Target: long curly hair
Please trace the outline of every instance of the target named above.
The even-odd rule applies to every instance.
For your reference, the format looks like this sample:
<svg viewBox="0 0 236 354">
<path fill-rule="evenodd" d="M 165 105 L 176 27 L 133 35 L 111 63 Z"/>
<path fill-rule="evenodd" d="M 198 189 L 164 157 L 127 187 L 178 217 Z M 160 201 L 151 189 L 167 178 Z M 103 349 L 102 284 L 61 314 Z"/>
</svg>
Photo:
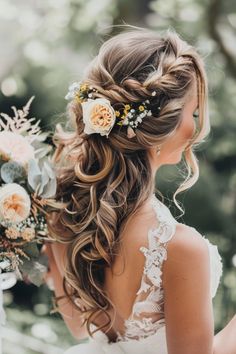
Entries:
<svg viewBox="0 0 236 354">
<path fill-rule="evenodd" d="M 58 123 L 53 139 L 56 147 L 53 159 L 57 173 L 57 190 L 55 200 L 58 204 L 53 213 L 48 215 L 48 225 L 51 236 L 56 240 L 67 245 L 66 265 L 63 283 L 66 296 L 84 319 L 88 333 L 92 336 L 90 325 L 99 314 L 106 314 L 107 322 L 96 330 L 106 327 L 112 322 L 107 310 L 115 307 L 103 289 L 104 281 L 105 267 L 111 268 L 119 245 L 119 237 L 130 216 L 137 212 L 155 190 L 155 185 L 147 153 L 149 148 L 161 145 L 170 135 L 175 133 L 181 122 L 181 114 L 186 96 L 190 89 L 194 78 L 197 78 L 199 102 L 199 116 L 197 128 L 193 138 L 184 152 L 183 156 L 187 169 L 187 176 L 174 195 L 191 187 L 198 178 L 198 163 L 193 151 L 194 147 L 203 141 L 209 131 L 207 79 L 202 58 L 195 48 L 182 39 L 172 28 L 160 33 L 145 29 L 132 28 L 116 35 L 102 44 L 98 53 L 86 69 L 83 79 L 98 90 L 97 97 L 107 98 L 112 104 L 119 103 L 139 102 L 150 98 L 153 90 L 157 91 L 156 100 L 161 109 L 158 116 L 154 114 L 143 121 L 136 130 L 136 136 L 129 140 L 126 127 L 114 126 L 108 137 L 96 134 L 85 135 L 81 104 L 74 100 L 67 106 L 68 125 L 66 130 Z"/>
</svg>

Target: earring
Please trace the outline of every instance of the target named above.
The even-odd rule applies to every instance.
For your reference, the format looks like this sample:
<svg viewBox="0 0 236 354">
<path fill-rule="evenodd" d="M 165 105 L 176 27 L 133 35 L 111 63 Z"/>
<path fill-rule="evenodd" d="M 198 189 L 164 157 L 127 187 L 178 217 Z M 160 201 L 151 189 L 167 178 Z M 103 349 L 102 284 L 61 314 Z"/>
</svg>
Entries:
<svg viewBox="0 0 236 354">
<path fill-rule="evenodd" d="M 156 152 L 158 156 L 160 155 L 161 151 L 160 145 L 159 147 L 158 145 Z"/>
</svg>

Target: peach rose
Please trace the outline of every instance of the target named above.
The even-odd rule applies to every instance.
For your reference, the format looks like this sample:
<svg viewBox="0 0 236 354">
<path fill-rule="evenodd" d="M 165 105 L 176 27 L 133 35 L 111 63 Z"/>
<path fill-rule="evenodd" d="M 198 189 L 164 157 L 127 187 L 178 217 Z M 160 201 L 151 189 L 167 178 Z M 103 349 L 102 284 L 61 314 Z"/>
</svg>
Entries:
<svg viewBox="0 0 236 354">
<path fill-rule="evenodd" d="M 104 135 L 108 136 L 111 130 L 114 125 L 116 118 L 115 111 L 111 105 L 109 100 L 101 98 L 93 100 L 89 100 L 81 103 L 83 111 L 83 119 L 85 126 L 84 132 L 87 134 L 99 133 L 103 136 Z"/>
<path fill-rule="evenodd" d="M 4 131 L 0 132 L 0 158 L 6 161 L 11 160 L 12 160 L 24 166 L 25 167 L 29 159 L 34 158 L 34 149 L 30 144 L 25 137 L 19 134 L 13 132 L 7 131 Z"/>
<path fill-rule="evenodd" d="M 13 223 L 18 223 L 26 219 L 30 215 L 31 202 L 30 198 L 25 189 L 16 183 L 10 183 L 5 185 L 0 188 L 0 222 L 3 226 L 7 220 Z"/>
<path fill-rule="evenodd" d="M 27 227 L 21 232 L 21 236 L 24 240 L 29 242 L 30 241 L 35 238 L 35 229 L 33 228 Z"/>
</svg>

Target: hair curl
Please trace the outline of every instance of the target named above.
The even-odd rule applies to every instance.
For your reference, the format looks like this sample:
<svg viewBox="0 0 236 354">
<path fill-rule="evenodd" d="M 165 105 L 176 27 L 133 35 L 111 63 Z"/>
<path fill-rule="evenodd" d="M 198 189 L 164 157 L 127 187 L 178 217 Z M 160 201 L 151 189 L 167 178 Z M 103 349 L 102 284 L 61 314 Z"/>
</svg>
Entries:
<svg viewBox="0 0 236 354">
<path fill-rule="evenodd" d="M 92 335 L 89 327 L 93 320 L 101 313 L 105 314 L 109 320 L 100 329 L 110 324 L 112 320 L 106 310 L 114 307 L 103 289 L 105 267 L 111 267 L 119 244 L 119 236 L 128 220 L 130 215 L 135 213 L 155 190 L 155 186 L 147 153 L 148 148 L 159 145 L 176 130 L 181 122 L 181 114 L 187 93 L 191 88 L 193 78 L 197 77 L 199 102 L 199 126 L 193 139 L 184 153 L 188 172 L 187 177 L 174 194 L 174 201 L 177 193 L 191 187 L 198 178 L 198 165 L 192 147 L 202 141 L 209 131 L 207 96 L 207 80 L 203 61 L 195 48 L 188 44 L 171 28 L 160 34 L 153 31 L 142 29 L 133 29 L 121 33 L 104 42 L 97 55 L 88 66 L 83 79 L 98 90 L 97 97 L 107 98 L 112 103 L 141 101 L 150 98 L 153 89 L 157 91 L 156 99 L 161 108 L 158 117 L 154 114 L 137 126 L 135 138 L 127 139 L 126 128 L 115 125 L 107 138 L 97 134 L 85 135 L 81 104 L 73 101 L 67 106 L 72 131 L 65 131 L 57 124 L 54 140 L 56 147 L 54 162 L 57 169 L 57 185 L 56 201 L 65 203 L 65 208 L 58 207 L 56 212 L 49 216 L 48 225 L 51 235 L 60 242 L 67 244 L 67 259 L 66 270 L 63 282 L 65 291 L 70 301 L 83 316 L 88 332 Z"/>
</svg>

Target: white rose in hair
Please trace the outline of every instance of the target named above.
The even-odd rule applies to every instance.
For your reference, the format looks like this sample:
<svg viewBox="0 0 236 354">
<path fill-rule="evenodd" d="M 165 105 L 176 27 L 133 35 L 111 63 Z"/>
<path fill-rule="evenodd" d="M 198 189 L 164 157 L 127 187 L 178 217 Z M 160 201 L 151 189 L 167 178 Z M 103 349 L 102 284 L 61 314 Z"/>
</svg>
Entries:
<svg viewBox="0 0 236 354">
<path fill-rule="evenodd" d="M 114 125 L 116 118 L 115 111 L 111 105 L 109 100 L 101 98 L 93 100 L 92 99 L 81 103 L 83 112 L 83 119 L 85 126 L 84 132 L 87 134 L 100 133 L 100 135 L 108 135 Z"/>
<path fill-rule="evenodd" d="M 34 158 L 34 148 L 33 148 L 25 137 L 19 134 L 8 131 L 4 131 L 0 132 L 0 155 L 1 159 L 7 161 L 11 160 L 16 162 L 24 166 L 25 167 L 26 166 L 28 161 L 32 158 Z"/>
<path fill-rule="evenodd" d="M 13 223 L 18 223 L 24 220 L 28 217 L 30 213 L 31 203 L 30 198 L 25 189 L 16 183 L 10 183 L 5 185 L 0 188 L 0 223 L 4 225 L 7 220 Z"/>
</svg>

